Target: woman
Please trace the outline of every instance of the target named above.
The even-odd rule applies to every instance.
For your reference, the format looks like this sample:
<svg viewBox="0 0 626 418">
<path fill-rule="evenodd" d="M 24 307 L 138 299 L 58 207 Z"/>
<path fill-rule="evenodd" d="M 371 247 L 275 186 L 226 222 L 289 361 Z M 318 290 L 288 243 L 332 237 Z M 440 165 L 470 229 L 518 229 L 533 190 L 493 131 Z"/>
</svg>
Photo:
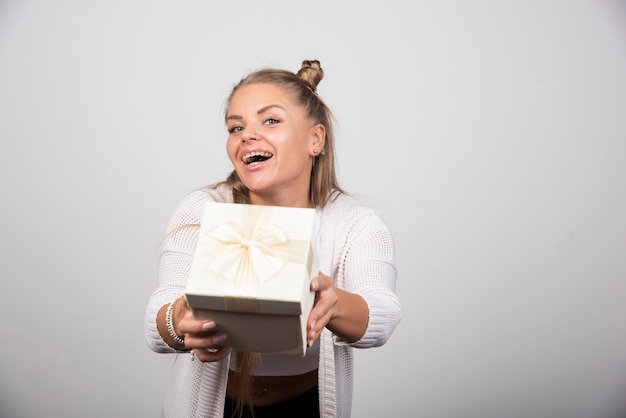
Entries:
<svg viewBox="0 0 626 418">
<path fill-rule="evenodd" d="M 386 342 L 400 320 L 401 306 L 395 293 L 396 271 L 392 238 L 388 229 L 376 213 L 342 192 L 336 181 L 331 112 L 315 91 L 324 74 L 318 61 L 304 61 L 297 74 L 285 70 L 267 69 L 250 74 L 234 87 L 228 100 L 225 117 L 228 131 L 227 153 L 235 169 L 226 181 L 193 192 L 184 198 L 171 218 L 160 258 L 159 285 L 148 302 L 145 319 L 146 337 L 149 345 L 155 352 L 191 352 L 191 360 L 181 358 L 176 362 L 173 380 L 164 405 L 163 417 L 215 417 L 248 416 L 253 410 L 255 416 L 350 417 L 352 397 L 352 348 L 377 347 Z M 311 290 L 316 292 L 316 303 L 309 315 L 307 325 L 308 348 L 305 357 L 231 352 L 227 345 L 227 336 L 217 332 L 213 321 L 194 319 L 183 295 L 205 204 L 210 201 L 316 208 L 320 226 L 318 234 L 319 275 L 311 280 Z"/>
</svg>

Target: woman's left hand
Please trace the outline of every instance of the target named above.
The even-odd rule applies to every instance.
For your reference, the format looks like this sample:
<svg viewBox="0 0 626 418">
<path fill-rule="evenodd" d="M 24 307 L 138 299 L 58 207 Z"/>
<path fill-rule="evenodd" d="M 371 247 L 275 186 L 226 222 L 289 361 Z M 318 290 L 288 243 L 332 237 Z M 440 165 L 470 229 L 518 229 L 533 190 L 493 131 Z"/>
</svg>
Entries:
<svg viewBox="0 0 626 418">
<path fill-rule="evenodd" d="M 325 326 L 342 339 L 348 342 L 358 341 L 364 334 L 368 324 L 369 312 L 366 302 L 361 296 L 346 291 L 336 287 L 332 278 L 320 272 L 316 277 L 311 280 L 310 289 L 316 293 L 314 306 L 309 315 L 307 325 L 307 345 L 311 346 L 321 333 Z"/>
<path fill-rule="evenodd" d="M 309 315 L 307 326 L 307 343 L 309 347 L 319 337 L 320 333 L 329 322 L 333 316 L 334 310 L 338 300 L 338 295 L 332 278 L 321 273 L 310 281 L 310 289 L 316 293 L 314 306 Z"/>
</svg>

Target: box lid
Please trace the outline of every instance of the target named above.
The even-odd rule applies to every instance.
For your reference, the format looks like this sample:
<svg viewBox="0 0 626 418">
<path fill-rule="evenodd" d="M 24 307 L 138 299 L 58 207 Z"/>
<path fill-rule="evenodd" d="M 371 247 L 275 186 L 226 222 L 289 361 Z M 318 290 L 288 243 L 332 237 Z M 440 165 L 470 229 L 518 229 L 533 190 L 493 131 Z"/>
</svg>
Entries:
<svg viewBox="0 0 626 418">
<path fill-rule="evenodd" d="M 301 315 L 308 303 L 304 303 L 312 296 L 308 283 L 318 270 L 316 251 L 316 218 L 315 209 L 209 202 L 206 206 L 201 224 L 198 241 L 191 268 L 186 290 L 187 299 L 190 306 L 205 309 L 273 314 Z"/>
</svg>

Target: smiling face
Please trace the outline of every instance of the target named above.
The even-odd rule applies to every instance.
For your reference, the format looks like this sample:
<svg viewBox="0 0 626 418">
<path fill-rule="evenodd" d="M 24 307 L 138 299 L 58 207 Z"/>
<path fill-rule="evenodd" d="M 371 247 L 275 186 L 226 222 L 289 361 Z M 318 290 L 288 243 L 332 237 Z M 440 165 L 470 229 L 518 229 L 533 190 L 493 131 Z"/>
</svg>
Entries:
<svg viewBox="0 0 626 418">
<path fill-rule="evenodd" d="M 228 132 L 227 153 L 240 179 L 249 190 L 251 203 L 281 206 L 302 207 L 311 207 L 309 194 L 312 160 L 324 146 L 325 126 L 316 123 L 308 118 L 303 107 L 295 102 L 287 90 L 272 84 L 258 83 L 241 86 L 231 98 L 226 116 L 226 120 Z"/>
</svg>

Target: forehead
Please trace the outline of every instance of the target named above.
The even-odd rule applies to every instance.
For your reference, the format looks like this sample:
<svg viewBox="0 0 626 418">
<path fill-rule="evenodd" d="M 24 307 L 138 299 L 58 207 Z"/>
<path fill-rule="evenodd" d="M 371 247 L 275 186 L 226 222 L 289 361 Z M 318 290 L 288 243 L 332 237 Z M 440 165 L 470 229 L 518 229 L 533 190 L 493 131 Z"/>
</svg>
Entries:
<svg viewBox="0 0 626 418">
<path fill-rule="evenodd" d="M 264 83 L 256 83 L 239 87 L 233 95 L 230 102 L 229 111 L 234 111 L 239 108 L 248 107 L 256 107 L 260 108 L 270 104 L 277 104 L 286 107 L 297 106 L 291 94 L 286 88 L 272 84 Z"/>
</svg>

